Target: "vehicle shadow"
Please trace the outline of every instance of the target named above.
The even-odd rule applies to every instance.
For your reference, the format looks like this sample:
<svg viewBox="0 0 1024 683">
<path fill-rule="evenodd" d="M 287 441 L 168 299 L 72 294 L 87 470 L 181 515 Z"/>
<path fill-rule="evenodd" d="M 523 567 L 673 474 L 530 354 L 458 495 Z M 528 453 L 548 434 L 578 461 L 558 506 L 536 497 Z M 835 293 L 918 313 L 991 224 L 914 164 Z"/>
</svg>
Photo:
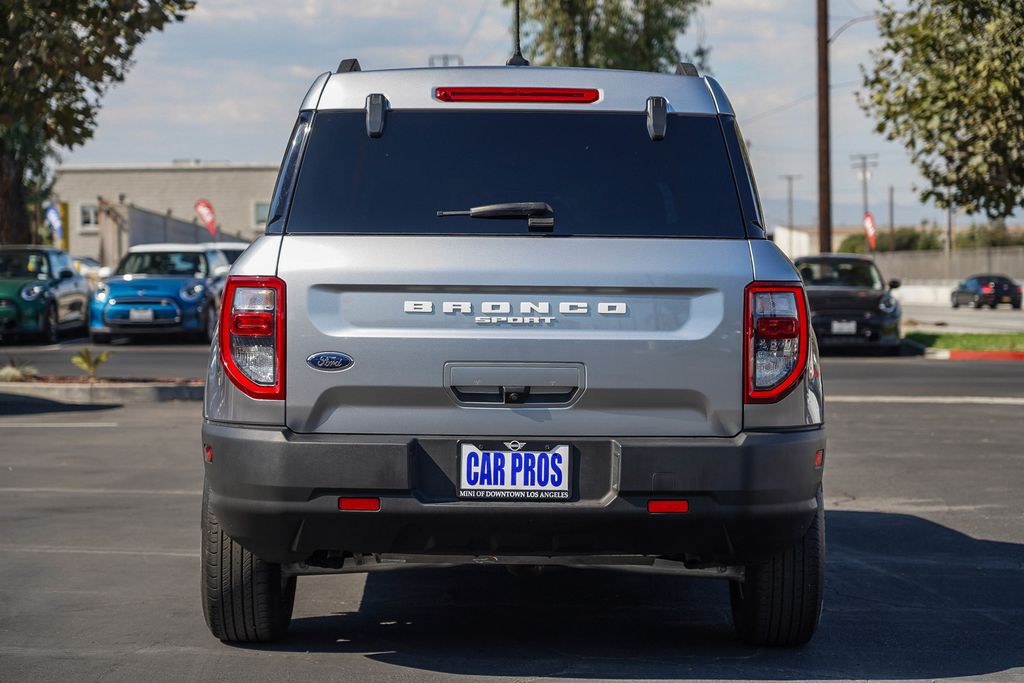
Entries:
<svg viewBox="0 0 1024 683">
<path fill-rule="evenodd" d="M 822 624 L 814 640 L 803 649 L 785 650 L 749 647 L 734 639 L 728 616 L 728 591 L 724 582 L 604 570 L 556 570 L 531 578 L 516 578 L 497 567 L 399 571 L 367 575 L 359 611 L 340 611 L 328 616 L 296 619 L 286 641 L 265 649 L 307 652 L 359 654 L 395 666 L 454 675 L 610 679 L 897 679 L 984 676 L 1024 664 L 1024 545 L 980 540 L 915 516 L 869 512 L 837 511 L 828 512 L 828 572 Z M 331 577 L 301 578 L 299 592 L 305 583 L 338 581 Z M 328 586 L 306 583 L 308 591 Z"/>
<path fill-rule="evenodd" d="M 29 397 L 0 392 L 0 416 L 16 416 L 55 413 L 78 412 L 96 412 L 109 410 L 121 407 L 121 404 L 70 404 L 41 398 Z"/>
</svg>

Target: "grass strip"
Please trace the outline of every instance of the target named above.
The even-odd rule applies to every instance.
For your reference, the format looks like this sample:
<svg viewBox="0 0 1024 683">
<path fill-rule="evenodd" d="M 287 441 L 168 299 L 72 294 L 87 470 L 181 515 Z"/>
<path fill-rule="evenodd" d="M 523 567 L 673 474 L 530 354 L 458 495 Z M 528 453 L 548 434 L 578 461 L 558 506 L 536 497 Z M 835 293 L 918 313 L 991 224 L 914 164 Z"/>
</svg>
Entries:
<svg viewBox="0 0 1024 683">
<path fill-rule="evenodd" d="M 906 338 L 930 348 L 954 350 L 987 351 L 1019 351 L 1024 352 L 1024 333 L 936 333 L 910 332 L 905 335 Z"/>
</svg>

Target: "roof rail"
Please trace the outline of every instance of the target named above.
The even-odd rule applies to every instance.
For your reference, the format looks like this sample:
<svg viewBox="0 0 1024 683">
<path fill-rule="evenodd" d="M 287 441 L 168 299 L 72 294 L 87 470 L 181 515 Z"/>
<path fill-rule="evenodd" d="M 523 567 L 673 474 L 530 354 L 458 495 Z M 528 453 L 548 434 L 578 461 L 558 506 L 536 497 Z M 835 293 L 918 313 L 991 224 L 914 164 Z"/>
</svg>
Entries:
<svg viewBox="0 0 1024 683">
<path fill-rule="evenodd" d="M 682 62 L 677 64 L 675 72 L 678 75 L 691 76 L 696 77 L 699 75 L 696 66 L 691 63 Z"/>
<path fill-rule="evenodd" d="M 349 58 L 341 60 L 335 73 L 342 73 L 359 72 L 361 69 L 358 59 L 352 58 Z"/>
</svg>

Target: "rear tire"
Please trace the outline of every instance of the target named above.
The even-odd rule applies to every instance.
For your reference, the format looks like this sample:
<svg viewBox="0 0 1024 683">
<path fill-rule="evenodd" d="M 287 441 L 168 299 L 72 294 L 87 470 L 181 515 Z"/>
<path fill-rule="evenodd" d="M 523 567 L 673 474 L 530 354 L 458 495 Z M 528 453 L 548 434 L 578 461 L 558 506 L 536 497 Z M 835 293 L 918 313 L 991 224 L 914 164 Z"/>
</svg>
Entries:
<svg viewBox="0 0 1024 683">
<path fill-rule="evenodd" d="M 952 301 L 952 308 L 955 309 L 959 308 L 960 306 L 958 299 L 954 298 Z"/>
<path fill-rule="evenodd" d="M 201 588 L 205 620 L 212 634 L 223 642 L 270 642 L 281 638 L 288 629 L 293 609 L 297 577 L 284 577 L 280 565 L 265 562 L 243 548 L 224 533 L 208 503 L 209 487 L 205 482 L 202 509 L 202 565 Z"/>
<path fill-rule="evenodd" d="M 730 592 L 733 622 L 739 637 L 754 645 L 793 647 L 807 643 L 814 633 L 820 618 L 824 584 L 825 534 L 823 497 L 820 488 L 817 496 L 818 510 L 810 527 L 795 545 L 762 562 L 746 565 L 745 582 L 730 582 Z"/>
</svg>

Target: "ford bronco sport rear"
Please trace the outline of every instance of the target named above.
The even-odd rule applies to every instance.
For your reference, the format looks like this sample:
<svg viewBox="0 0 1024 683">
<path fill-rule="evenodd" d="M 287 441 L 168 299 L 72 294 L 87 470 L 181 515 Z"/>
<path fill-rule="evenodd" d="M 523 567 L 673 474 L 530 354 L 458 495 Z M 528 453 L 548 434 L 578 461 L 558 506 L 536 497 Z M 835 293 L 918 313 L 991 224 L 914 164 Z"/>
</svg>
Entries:
<svg viewBox="0 0 1024 683">
<path fill-rule="evenodd" d="M 712 78 L 577 69 L 487 68 L 362 72 L 348 60 L 339 73 L 321 75 L 307 93 L 282 165 L 266 233 L 236 263 L 226 286 L 218 343 L 213 346 L 205 405 L 204 604 L 210 630 L 225 641 L 267 641 L 285 633 L 298 575 L 487 560 L 501 564 L 642 566 L 731 580 L 732 612 L 739 635 L 754 643 L 793 645 L 808 641 L 819 619 L 823 578 L 824 524 L 821 488 L 824 445 L 820 372 L 802 284 L 791 263 L 766 239 L 753 180 L 730 103 Z"/>
</svg>

